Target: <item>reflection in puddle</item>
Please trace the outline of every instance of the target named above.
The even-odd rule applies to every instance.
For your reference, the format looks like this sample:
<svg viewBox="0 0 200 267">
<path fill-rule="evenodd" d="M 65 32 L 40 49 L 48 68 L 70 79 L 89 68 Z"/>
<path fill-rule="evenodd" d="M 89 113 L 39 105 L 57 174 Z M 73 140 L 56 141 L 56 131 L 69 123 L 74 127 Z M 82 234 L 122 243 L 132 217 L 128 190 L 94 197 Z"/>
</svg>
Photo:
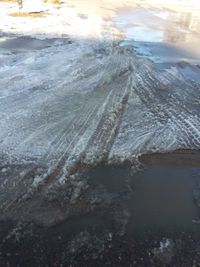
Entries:
<svg viewBox="0 0 200 267">
<path fill-rule="evenodd" d="M 167 9 L 143 8 L 134 8 L 136 9 L 121 10 L 115 18 L 115 21 L 118 27 L 125 35 L 127 39 L 131 42 L 138 53 L 150 57 L 156 62 L 176 62 L 181 60 L 188 61 L 191 63 L 200 63 L 200 53 L 199 49 L 200 39 L 199 29 L 200 25 L 200 18 L 199 14 L 200 10 L 196 8 L 187 10 L 183 12 L 178 12 Z"/>
</svg>

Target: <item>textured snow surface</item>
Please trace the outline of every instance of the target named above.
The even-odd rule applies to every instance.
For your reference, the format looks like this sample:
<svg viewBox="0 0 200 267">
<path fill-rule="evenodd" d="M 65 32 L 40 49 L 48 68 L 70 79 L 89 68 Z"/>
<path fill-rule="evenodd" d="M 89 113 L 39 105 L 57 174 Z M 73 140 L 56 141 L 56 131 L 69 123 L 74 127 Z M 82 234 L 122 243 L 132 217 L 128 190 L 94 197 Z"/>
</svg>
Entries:
<svg viewBox="0 0 200 267">
<path fill-rule="evenodd" d="M 38 194 L 44 198 L 47 193 L 56 190 L 72 180 L 71 175 L 77 171 L 79 165 L 84 163 L 92 165 L 105 160 L 112 162 L 134 161 L 137 156 L 143 153 L 153 151 L 169 151 L 180 148 L 198 149 L 200 145 L 200 130 L 199 105 L 196 100 L 199 96 L 199 85 L 193 81 L 185 80 L 175 67 L 159 73 L 147 59 L 139 59 L 127 48 L 109 45 L 93 40 L 88 40 L 84 42 L 76 41 L 71 43 L 45 49 L 32 53 L 12 55 L 0 69 L 0 102 L 1 130 L 0 134 L 1 166 L 1 208 L 3 212 L 10 210 L 13 204 L 25 198 L 37 199 Z M 85 183 L 75 181 L 77 195 Z M 100 52 L 101 58 L 97 57 Z"/>
<path fill-rule="evenodd" d="M 69 42 L 58 40 L 51 46 L 41 50 L 17 53 L 10 53 L 0 49 L 1 64 L 0 69 L 0 154 L 1 161 L 0 170 L 0 204 L 1 218 L 8 218 L 23 217 L 30 219 L 36 219 L 40 222 L 50 224 L 63 219 L 74 209 L 68 203 L 75 203 L 82 191 L 87 190 L 87 184 L 79 179 L 76 175 L 81 165 L 93 165 L 105 160 L 110 163 L 118 163 L 128 160 L 134 164 L 138 156 L 143 153 L 157 151 L 164 152 L 179 149 L 200 149 L 200 111 L 199 100 L 200 87 L 199 83 L 185 78 L 176 66 L 159 72 L 152 63 L 146 59 L 137 57 L 130 47 L 119 47 L 107 24 L 95 19 L 98 23 L 92 24 L 95 28 L 95 38 L 90 36 L 90 28 L 85 26 L 84 37 L 71 38 Z"/>
<path fill-rule="evenodd" d="M 51 5 L 40 0 L 35 1 L 29 0 L 23 0 L 23 9 L 20 11 L 19 16 L 13 15 L 14 14 L 18 14 L 19 11 L 17 3 L 1 2 L 0 15 L 0 19 L 1 25 L 0 27 L 2 34 L 26 35 L 26 36 L 30 35 L 41 39 L 57 37 L 63 37 L 67 35 L 74 36 L 78 36 L 84 38 L 89 36 L 92 37 L 100 37 L 102 28 L 103 18 L 98 14 L 91 14 L 85 17 L 86 19 L 79 14 L 76 9 L 65 0 L 61 2 L 61 9 L 55 5 Z M 39 16 L 35 19 L 31 17 L 31 13 L 36 13 L 34 14 Z M 28 14 L 23 17 L 23 13 Z"/>
</svg>

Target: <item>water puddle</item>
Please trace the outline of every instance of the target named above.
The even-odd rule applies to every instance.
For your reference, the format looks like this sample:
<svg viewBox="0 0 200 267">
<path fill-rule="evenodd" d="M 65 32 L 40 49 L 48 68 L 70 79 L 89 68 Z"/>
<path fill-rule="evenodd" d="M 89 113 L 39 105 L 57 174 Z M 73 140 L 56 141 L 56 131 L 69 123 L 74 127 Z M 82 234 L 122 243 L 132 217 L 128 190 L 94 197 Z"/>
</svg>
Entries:
<svg viewBox="0 0 200 267">
<path fill-rule="evenodd" d="M 195 174 L 200 171 L 200 168 L 196 168 L 189 166 L 165 166 L 153 165 L 147 167 L 144 171 L 134 176 L 131 182 L 131 185 L 133 189 L 133 193 L 131 196 L 128 204 L 131 211 L 131 218 L 130 227 L 132 231 L 136 227 L 150 227 L 169 228 L 173 227 L 179 229 L 183 227 L 193 230 L 195 229 L 194 222 L 198 217 L 198 211 L 193 198 L 193 192 L 196 183 Z"/>
<path fill-rule="evenodd" d="M 142 7 L 120 10 L 114 20 L 118 28 L 125 34 L 126 38 L 120 45 L 124 45 L 128 44 L 133 46 L 134 50 L 140 55 L 148 57 L 156 63 L 175 63 L 181 61 L 186 61 L 193 64 L 199 64 L 200 60 L 200 53 L 199 49 L 200 39 L 199 29 L 200 25 L 200 6 L 193 6 L 185 7 L 185 0 L 183 4 L 179 3 L 178 9 L 169 9 L 150 7 Z"/>
<path fill-rule="evenodd" d="M 40 227 L 30 223 L 18 225 L 9 233 L 8 223 L 0 223 L 0 236 L 2 241 L 0 245 L 0 256 L 1 262 L 8 262 L 16 266 L 40 266 L 63 266 L 94 266 L 99 263 L 99 266 L 166 266 L 174 260 L 172 266 L 178 266 L 176 260 L 183 266 L 192 266 L 191 263 L 200 244 L 199 240 L 200 223 L 199 219 L 200 197 L 200 157 L 198 152 L 176 152 L 178 153 L 145 155 L 140 158 L 143 168 L 137 172 L 132 172 L 130 165 L 113 166 L 101 165 L 83 173 L 83 179 L 87 179 L 89 187 L 88 193 L 80 198 L 81 203 L 85 197 L 91 207 L 90 211 L 82 210 L 83 214 L 73 216 L 65 221 L 52 227 Z M 92 191 L 92 199 L 90 194 Z"/>
<path fill-rule="evenodd" d="M 110 167 L 102 166 L 95 169 L 90 172 L 91 182 L 94 185 L 103 186 L 107 192 L 115 194 L 116 201 L 124 202 L 124 208 L 130 212 L 129 227 L 128 231 L 135 231 L 135 229 L 145 227 L 150 228 L 175 229 L 179 229 L 199 230 L 200 225 L 196 227 L 195 223 L 198 219 L 198 210 L 194 200 L 193 192 L 200 174 L 200 167 L 188 165 L 184 166 L 183 165 L 165 164 L 155 164 L 151 165 L 147 165 L 144 170 L 133 175 L 130 175 L 130 169 L 127 167 Z M 127 189 L 127 184 L 130 190 L 131 187 L 131 191 Z"/>
<path fill-rule="evenodd" d="M 187 78 L 197 82 L 200 82 L 200 66 L 191 66 L 190 64 L 184 63 L 179 63 L 178 66 L 179 70 L 185 78 Z"/>
<path fill-rule="evenodd" d="M 28 52 L 38 50 L 44 49 L 49 47 L 53 45 L 58 45 L 66 43 L 67 39 L 68 38 L 64 38 L 60 40 L 58 38 L 46 39 L 42 40 L 27 36 L 25 37 L 0 37 L 0 52 L 4 51 L 8 51 L 14 53 Z"/>
</svg>

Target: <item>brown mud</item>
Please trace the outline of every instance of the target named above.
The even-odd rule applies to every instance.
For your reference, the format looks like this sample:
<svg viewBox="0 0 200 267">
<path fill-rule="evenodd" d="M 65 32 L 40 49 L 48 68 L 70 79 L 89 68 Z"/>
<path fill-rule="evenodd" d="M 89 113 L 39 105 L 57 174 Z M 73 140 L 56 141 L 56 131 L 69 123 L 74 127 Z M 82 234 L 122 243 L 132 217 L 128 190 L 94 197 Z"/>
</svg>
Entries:
<svg viewBox="0 0 200 267">
<path fill-rule="evenodd" d="M 145 164 L 149 164 L 168 165 L 185 165 L 196 166 L 200 166 L 200 152 L 197 150 L 180 150 L 182 149 L 174 151 L 167 153 L 156 153 L 144 154 L 139 157 L 139 161 Z"/>
</svg>

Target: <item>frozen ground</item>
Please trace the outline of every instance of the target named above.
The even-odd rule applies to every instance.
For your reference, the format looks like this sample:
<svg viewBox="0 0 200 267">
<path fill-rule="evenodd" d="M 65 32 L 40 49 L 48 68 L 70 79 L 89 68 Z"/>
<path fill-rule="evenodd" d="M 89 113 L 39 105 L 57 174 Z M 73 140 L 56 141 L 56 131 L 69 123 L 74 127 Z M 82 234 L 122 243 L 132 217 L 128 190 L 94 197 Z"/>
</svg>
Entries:
<svg viewBox="0 0 200 267">
<path fill-rule="evenodd" d="M 133 240 L 124 236 L 129 219 L 135 213 L 126 205 L 128 198 L 136 197 L 141 200 L 136 203 L 136 211 L 140 214 L 143 201 L 142 194 L 151 199 L 148 188 L 133 194 L 135 185 L 131 180 L 136 172 L 143 168 L 137 157 L 144 154 L 144 161 L 149 161 L 147 153 L 192 150 L 198 151 L 182 154 L 166 154 L 167 160 L 189 166 L 185 175 L 182 167 L 171 168 L 171 175 L 176 168 L 178 179 L 164 180 L 169 189 L 175 183 L 177 190 L 181 187 L 180 194 L 171 194 L 188 205 L 181 215 L 192 226 L 199 227 L 199 218 L 195 213 L 200 204 L 199 162 L 200 132 L 200 70 L 198 44 L 199 6 L 196 1 L 124 1 L 99 0 L 91 1 L 63 1 L 59 7 L 39 2 L 30 8 L 27 0 L 24 7 L 24 12 L 39 12 L 36 17 L 12 16 L 8 15 L 18 12 L 17 6 L 10 3 L 0 2 L 1 33 L 0 40 L 0 225 L 0 261 L 25 266 L 17 260 L 23 259 L 29 263 L 29 252 L 35 258 L 35 266 L 47 264 L 48 255 L 52 255 L 49 266 L 57 260 L 63 264 L 67 262 L 73 266 L 80 266 L 84 257 L 84 266 L 93 266 L 97 256 L 91 264 L 91 256 L 104 255 L 99 264 L 103 266 L 104 258 L 116 266 L 122 261 L 134 265 L 132 255 L 149 260 L 145 266 L 159 266 L 151 262 L 152 251 L 160 260 L 168 263 L 176 252 L 179 256 L 174 262 L 180 266 L 190 266 L 184 260 L 199 262 L 199 237 L 194 234 L 188 240 L 181 232 L 180 237 L 163 239 L 163 233 L 160 234 L 156 244 L 151 236 L 140 240 L 138 252 Z M 149 167 L 143 179 L 150 175 L 154 179 L 158 173 L 167 172 L 169 167 Z M 166 34 L 166 30 L 170 30 L 170 36 L 179 33 L 178 43 L 174 44 L 170 38 L 156 39 L 157 32 Z M 21 249 L 20 243 L 28 252 L 20 257 L 12 254 L 12 248 Z M 141 25 L 142 16 L 138 15 L 136 24 L 135 9 L 140 13 L 142 9 L 149 20 Z M 154 154 L 150 159 L 162 164 L 162 154 Z M 168 23 L 171 17 L 166 16 L 160 21 L 159 14 L 173 14 L 173 23 Z M 122 243 L 123 252 L 129 259 L 123 258 L 118 252 Z M 88 169 L 98 166 L 94 178 Z M 155 179 L 155 183 L 165 191 L 159 179 Z M 156 34 L 146 36 L 145 32 L 150 29 Z M 138 33 L 140 38 L 148 37 L 155 38 L 146 40 L 135 38 Z M 129 10 L 128 22 L 123 17 Z M 192 48 L 190 40 L 191 35 L 195 41 Z M 86 230 L 87 226 L 93 229 L 89 234 Z M 186 37 L 183 46 L 181 40 L 182 36 Z M 141 247 L 149 248 L 143 251 L 141 255 Z M 180 254 L 188 256 L 182 260 Z M 158 18 L 160 25 L 155 27 Z M 126 26 L 133 30 L 127 32 Z M 182 184 L 181 176 L 186 180 Z M 147 210 L 144 205 L 144 217 Z M 197 202 L 195 207 L 192 198 Z M 192 18 L 187 16 L 193 12 Z M 136 254 L 129 252 L 133 249 Z M 152 186 L 153 193 L 156 187 Z M 30 238 L 35 245 L 29 242 Z M 55 246 L 59 251 L 55 252 Z"/>
<path fill-rule="evenodd" d="M 0 117 L 1 185 L 0 190 L 1 218 L 20 218 L 33 219 L 45 224 L 51 224 L 71 215 L 71 208 L 62 209 L 59 204 L 51 205 L 63 187 L 66 191 L 66 197 L 61 200 L 62 204 L 71 202 L 75 203 L 82 191 L 87 190 L 87 185 L 76 176 L 81 166 L 87 165 L 91 166 L 99 162 L 118 163 L 129 160 L 135 167 L 138 155 L 148 152 L 164 152 L 180 149 L 199 149 L 200 143 L 200 117 L 199 80 L 186 75 L 177 65 L 159 71 L 152 62 L 145 58 L 138 57 L 130 45 L 122 46 L 118 45 L 124 36 L 115 28 L 113 22 L 96 13 L 87 17 L 80 15 L 76 8 L 63 4 L 63 8 L 57 9 L 49 6 L 50 18 L 27 19 L 33 21 L 31 32 L 42 39 L 46 36 L 49 40 L 40 41 L 35 39 L 29 42 L 25 39 L 19 40 L 19 34 L 30 34 L 30 28 L 23 24 L 26 18 L 17 18 L 9 17 L 2 26 L 2 35 L 0 45 L 1 66 L 0 71 Z M 51 30 L 52 17 L 57 11 L 60 15 Z M 8 11 L 10 4 L 1 4 L 5 8 L 0 12 Z M 62 23 L 62 34 L 56 33 L 59 24 Z M 200 72 L 198 64 L 195 69 L 197 77 Z M 68 28 L 65 29 L 64 18 L 68 20 Z M 51 217 L 52 208 L 58 216 Z M 184 63 L 183 69 L 190 63 Z M 48 202 L 50 209 L 45 209 Z M 74 208 L 78 213 L 79 207 Z M 17 25 L 15 30 L 12 25 Z M 44 27 L 47 22 L 48 28 Z"/>
</svg>

